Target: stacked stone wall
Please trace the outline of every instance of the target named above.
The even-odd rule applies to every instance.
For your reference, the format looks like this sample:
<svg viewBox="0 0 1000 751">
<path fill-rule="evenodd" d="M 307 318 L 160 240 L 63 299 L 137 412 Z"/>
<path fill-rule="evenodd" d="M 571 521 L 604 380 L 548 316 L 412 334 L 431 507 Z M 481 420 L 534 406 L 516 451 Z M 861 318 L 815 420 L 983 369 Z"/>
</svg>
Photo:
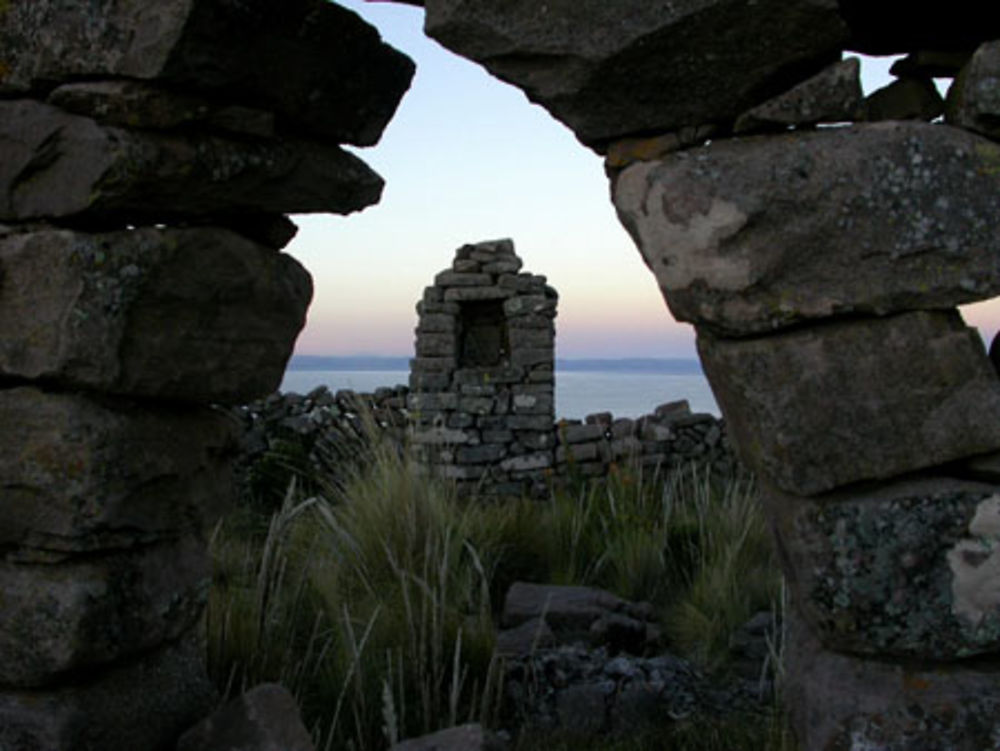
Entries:
<svg viewBox="0 0 1000 751">
<path fill-rule="evenodd" d="M 206 536 L 233 499 L 236 434 L 232 420 L 215 405 L 240 404 L 276 388 L 313 293 L 308 272 L 280 250 L 296 232 L 287 212 L 355 211 L 378 200 L 382 179 L 338 144 L 373 144 L 409 82 L 413 66 L 352 13 L 331 4 L 309 0 L 284 7 L 262 1 L 181 0 L 139 4 L 12 0 L 0 7 L 0 456 L 0 748 L 19 751 L 171 750 L 180 732 L 210 711 L 216 698 L 205 667 L 203 611 L 211 581 Z"/>
</svg>

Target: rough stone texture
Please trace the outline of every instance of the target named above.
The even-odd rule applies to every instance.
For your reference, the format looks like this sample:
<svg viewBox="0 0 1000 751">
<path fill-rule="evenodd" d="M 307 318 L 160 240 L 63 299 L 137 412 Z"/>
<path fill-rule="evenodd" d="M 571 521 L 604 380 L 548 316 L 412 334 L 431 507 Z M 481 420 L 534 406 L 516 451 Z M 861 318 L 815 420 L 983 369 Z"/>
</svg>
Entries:
<svg viewBox="0 0 1000 751">
<path fill-rule="evenodd" d="M 931 121 L 943 114 L 945 109 L 945 104 L 933 81 L 928 78 L 917 78 L 903 77 L 876 91 L 866 98 L 858 116 L 859 120 L 873 121 L 892 120 L 916 120 Z"/>
<path fill-rule="evenodd" d="M 994 139 L 1000 139 L 1000 40 L 981 45 L 948 91 L 946 118 L 947 122 L 985 135 Z"/>
<path fill-rule="evenodd" d="M 457 53 L 483 64 L 492 74 L 519 87 L 573 130 L 583 143 L 600 149 L 615 139 L 729 121 L 751 107 L 787 89 L 837 59 L 848 33 L 832 0 L 769 0 L 751 5 L 730 0 L 685 0 L 668 4 L 627 0 L 611 3 L 601 0 L 554 0 L 543 6 L 524 0 L 499 4 L 486 0 L 426 0 L 426 33 Z"/>
<path fill-rule="evenodd" d="M 890 74 L 901 77 L 928 78 L 952 78 L 958 75 L 971 56 L 971 50 L 946 51 L 936 50 L 917 50 L 894 62 L 890 69 Z"/>
<path fill-rule="evenodd" d="M 383 181 L 356 157 L 335 146 L 306 140 L 254 141 L 211 135 L 157 133 L 102 126 L 87 117 L 69 114 L 50 105 L 28 100 L 0 101 L 0 221 L 83 218 L 89 221 L 147 224 L 165 222 L 172 219 L 255 213 L 331 212 L 347 214 L 379 201 Z"/>
<path fill-rule="evenodd" d="M 79 680 L 53 691 L 36 691 L 0 689 L 0 748 L 16 751 L 107 751 L 111 749 L 154 751 L 173 751 L 175 738 L 185 729 L 209 712 L 216 699 L 215 690 L 205 674 L 203 641 L 192 632 L 174 643 L 98 674 L 88 672 L 79 676 Z"/>
<path fill-rule="evenodd" d="M 32 388 L 0 389 L 0 424 L 3 428 L 4 449 L 0 453 L 0 546 L 9 557 L 14 552 L 27 557 L 31 550 L 67 553 L 119 549 L 209 529 L 231 503 L 233 484 L 230 457 L 235 454 L 235 431 L 225 416 L 205 408 L 154 407 L 99 401 L 75 394 L 46 393 Z"/>
<path fill-rule="evenodd" d="M 854 56 L 830 65 L 815 76 L 795 86 L 788 91 L 743 113 L 734 123 L 734 133 L 742 133 L 764 130 L 779 130 L 794 126 L 853 121 L 864 99 L 860 79 L 860 60 Z"/>
<path fill-rule="evenodd" d="M 947 661 L 1000 651 L 1000 594 L 995 586 L 1000 574 L 1000 486 L 939 478 L 898 481 L 887 486 L 831 494 L 810 501 L 771 490 L 764 493 L 784 560 L 786 573 L 803 617 L 828 650 L 870 655 Z"/>
<path fill-rule="evenodd" d="M 614 204 L 656 278 L 675 317 L 727 335 L 762 333 L 812 318 L 951 306 L 1000 294 L 1000 273 L 994 260 L 1000 248 L 994 201 L 1000 186 L 1000 147 L 985 139 L 947 126 L 912 123 L 884 123 L 785 135 L 716 141 L 707 147 L 632 166 L 620 174 L 614 184 Z"/>
<path fill-rule="evenodd" d="M 154 546 L 71 559 L 57 563 L 0 563 L 0 590 L 4 601 L 0 616 L 0 686 L 39 687 L 59 682 L 61 675 L 133 657 L 180 636 L 199 621 L 210 587 L 210 564 L 203 540 L 196 538 L 183 539 Z"/>
<path fill-rule="evenodd" d="M 242 403 L 273 392 L 279 385 L 296 337 L 302 328 L 313 288 L 309 276 L 294 259 L 220 229 L 163 230 L 143 228 L 130 231 L 96 234 L 54 230 L 0 236 L 0 375 L 140 396 L 206 402 Z"/>
<path fill-rule="evenodd" d="M 907 53 L 916 50 L 957 51 L 974 49 L 981 42 L 1000 37 L 1000 14 L 994 5 L 974 0 L 955 0 L 931 13 L 915 12 L 914 6 L 905 0 L 886 0 L 876 3 L 865 0 L 838 0 L 839 11 L 852 32 L 846 48 L 871 55 L 885 55 Z"/>
<path fill-rule="evenodd" d="M 293 0 L 276 5 L 268 0 L 165 0 L 156 4 L 104 2 L 97 8 L 82 0 L 8 0 L 0 12 L 0 92 L 6 95 L 31 90 L 40 93 L 57 83 L 82 78 L 142 79 L 210 96 L 224 102 L 275 111 L 291 128 L 309 130 L 331 141 L 370 145 L 376 142 L 410 82 L 414 69 L 412 61 L 382 42 L 376 30 L 346 8 L 317 0 Z"/>
<path fill-rule="evenodd" d="M 994 451 L 1000 446 L 1000 386 L 977 332 L 964 326 L 957 312 L 915 312 L 883 319 L 863 319 L 814 327 L 760 339 L 721 340 L 699 331 L 698 347 L 705 371 L 743 461 L 790 493 L 808 496 L 861 480 L 885 478 L 976 454 Z"/>
<path fill-rule="evenodd" d="M 316 751 L 311 739 L 301 720 L 296 702 L 292 695 L 280 685 L 270 683 L 256 686 L 225 705 L 184 734 L 177 743 L 176 751 L 280 751 Z"/>
<path fill-rule="evenodd" d="M 417 738 L 406 740 L 392 746 L 390 751 L 501 751 L 508 746 L 499 737 L 485 729 L 480 724 L 467 724 L 443 730 Z"/>
<path fill-rule="evenodd" d="M 996 689 L 997 676 L 995 666 L 964 663 L 946 664 L 899 663 L 891 661 L 869 660 L 825 651 L 791 610 L 787 615 L 783 695 L 795 698 L 787 704 L 799 743 L 806 750 L 951 751 L 979 751 L 996 748 L 996 740 L 1000 735 L 1000 701 Z"/>
<path fill-rule="evenodd" d="M 204 98 L 179 93 L 154 85 L 132 81 L 113 80 L 64 84 L 52 91 L 45 101 L 68 112 L 89 117 L 103 124 L 129 128 L 164 130 L 198 126 L 207 129 L 267 138 L 275 137 L 275 115 L 269 111 L 218 103 Z"/>
</svg>

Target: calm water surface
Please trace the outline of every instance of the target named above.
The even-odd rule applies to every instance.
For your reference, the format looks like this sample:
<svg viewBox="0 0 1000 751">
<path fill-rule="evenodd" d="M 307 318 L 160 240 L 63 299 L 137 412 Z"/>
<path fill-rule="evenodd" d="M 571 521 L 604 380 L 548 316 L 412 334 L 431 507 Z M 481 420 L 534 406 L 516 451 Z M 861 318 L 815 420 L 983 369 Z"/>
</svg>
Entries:
<svg viewBox="0 0 1000 751">
<path fill-rule="evenodd" d="M 593 412 L 608 411 L 619 417 L 636 417 L 649 413 L 660 404 L 686 398 L 694 412 L 707 412 L 718 415 L 719 411 L 704 375 L 684 374 L 585 372 L 556 372 L 556 417 L 581 418 Z M 408 371 L 385 371 L 295 370 L 286 372 L 280 390 L 306 393 L 319 385 L 327 385 L 331 390 L 350 389 L 360 392 L 371 392 L 380 387 L 408 383 Z"/>
</svg>

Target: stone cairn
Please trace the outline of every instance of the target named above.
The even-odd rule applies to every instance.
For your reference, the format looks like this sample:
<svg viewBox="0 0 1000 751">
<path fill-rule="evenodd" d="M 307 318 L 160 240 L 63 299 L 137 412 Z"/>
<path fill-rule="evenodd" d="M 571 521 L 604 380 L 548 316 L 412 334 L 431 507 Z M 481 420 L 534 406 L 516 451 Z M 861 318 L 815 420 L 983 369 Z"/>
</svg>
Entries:
<svg viewBox="0 0 1000 751">
<path fill-rule="evenodd" d="M 522 263 L 509 239 L 464 246 L 458 250 L 451 268 L 439 273 L 417 306 L 418 322 L 407 405 L 414 428 L 413 441 L 421 450 L 422 459 L 439 475 L 460 482 L 460 488 L 483 487 L 501 494 L 519 495 L 528 485 L 544 491 L 538 474 L 554 467 L 554 343 L 557 294 L 544 277 L 520 271 Z"/>
<path fill-rule="evenodd" d="M 1000 733 L 1000 692 L 995 671 L 1000 642 L 1000 385 L 977 333 L 966 327 L 955 306 L 1000 294 L 1000 213 L 1000 32 L 1000 15 L 992 5 L 959 1 L 922 14 L 894 4 L 848 0 L 676 1 L 552 0 L 542 5 L 481 0 L 426 0 L 426 32 L 521 89 L 605 157 L 613 202 L 677 319 L 695 324 L 702 362 L 742 459 L 759 477 L 793 599 L 786 659 L 786 701 L 805 749 L 942 749 L 972 751 L 995 747 Z M 892 66 L 897 81 L 866 98 L 861 93 L 858 59 L 841 57 L 844 50 L 907 55 Z M 937 94 L 934 78 L 954 78 L 945 101 Z"/>
<path fill-rule="evenodd" d="M 205 536 L 231 499 L 233 438 L 229 419 L 208 405 L 242 403 L 276 389 L 312 293 L 309 275 L 281 249 L 295 232 L 286 212 L 353 212 L 379 200 L 382 179 L 337 144 L 373 144 L 408 85 L 414 66 L 351 12 L 319 0 L 274 3 L 267 0 L 159 0 L 154 3 L 11 0 L 0 4 L 0 423 L 4 449 L 0 454 L 0 748 L 11 751 L 75 751 L 173 748 L 179 732 L 207 713 L 216 699 L 204 667 L 203 608 L 211 578 Z"/>
</svg>

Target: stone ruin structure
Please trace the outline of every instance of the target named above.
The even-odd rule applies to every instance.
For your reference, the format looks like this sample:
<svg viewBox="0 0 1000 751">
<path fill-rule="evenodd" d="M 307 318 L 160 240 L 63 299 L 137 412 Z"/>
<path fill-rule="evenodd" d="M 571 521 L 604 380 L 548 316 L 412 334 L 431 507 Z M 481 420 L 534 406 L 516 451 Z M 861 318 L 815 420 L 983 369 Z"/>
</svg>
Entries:
<svg viewBox="0 0 1000 751">
<path fill-rule="evenodd" d="M 996 200 L 1000 183 L 1000 26 L 992 4 L 961 1 L 928 8 L 853 0 L 548 0 L 545 4 L 483 0 L 406 0 L 426 7 L 427 34 L 522 89 L 606 158 L 613 201 L 677 318 L 695 324 L 702 361 L 744 461 L 759 474 L 793 596 L 786 673 L 788 704 L 805 749 L 984 749 L 1000 738 L 1000 696 L 994 668 L 1000 644 L 1000 471 L 1000 386 L 975 333 L 966 328 L 954 306 L 1000 293 Z M 413 67 L 352 14 L 320 0 L 166 0 L 157 3 L 9 0 L 0 4 L 0 410 L 3 561 L 0 565 L 0 747 L 18 749 L 164 748 L 210 704 L 197 631 L 208 577 L 203 533 L 228 496 L 228 426 L 206 405 L 249 400 L 275 387 L 310 295 L 306 273 L 279 251 L 292 234 L 287 212 L 356 210 L 377 200 L 382 181 L 337 143 L 373 144 L 408 83 Z M 898 81 L 865 100 L 848 51 L 907 55 L 893 67 Z M 944 103 L 931 80 L 954 78 Z"/>
<path fill-rule="evenodd" d="M 686 402 L 666 404 L 639 419 L 615 418 L 609 413 L 589 414 L 585 420 L 554 420 L 555 320 L 558 296 L 545 277 L 520 271 L 523 265 L 510 240 L 500 240 L 459 247 L 451 267 L 439 273 L 417 306 L 418 319 L 407 403 L 414 441 L 431 473 L 456 482 L 461 494 L 545 496 L 556 482 L 605 476 L 617 463 L 640 466 L 651 471 L 695 461 L 726 472 L 733 464 L 722 422 L 707 414 L 692 414 Z"/>
<path fill-rule="evenodd" d="M 172 750 L 180 732 L 210 712 L 217 697 L 205 673 L 203 610 L 211 580 L 206 535 L 232 499 L 234 438 L 229 419 L 208 405 L 243 403 L 277 388 L 312 294 L 309 274 L 280 250 L 296 232 L 286 212 L 353 212 L 379 200 L 382 180 L 337 144 L 374 144 L 410 82 L 414 66 L 353 13 L 319 0 L 229 2 L 225 0 L 158 0 L 154 3 L 11 0 L 0 3 L 0 497 L 0 747 L 6 751 Z"/>
</svg>

